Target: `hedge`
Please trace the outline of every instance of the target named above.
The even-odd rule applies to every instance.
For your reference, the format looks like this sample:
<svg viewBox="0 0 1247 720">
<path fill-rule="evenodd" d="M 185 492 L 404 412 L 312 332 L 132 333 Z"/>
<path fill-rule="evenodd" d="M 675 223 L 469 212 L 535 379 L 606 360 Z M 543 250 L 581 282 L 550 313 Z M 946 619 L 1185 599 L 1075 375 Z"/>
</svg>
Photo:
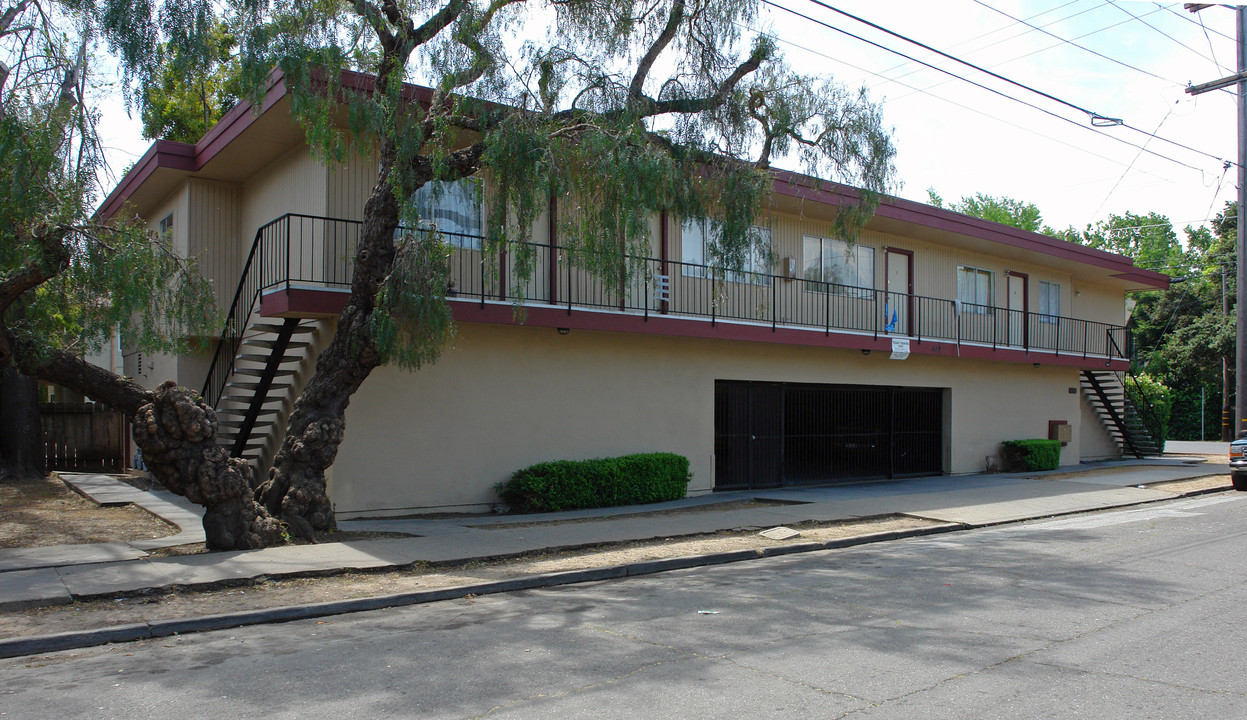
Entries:
<svg viewBox="0 0 1247 720">
<path fill-rule="evenodd" d="M 1002 443 L 1003 449 L 1002 457 L 1006 469 L 1012 471 L 1032 471 L 1056 469 L 1059 465 L 1061 444 L 1058 440 L 1039 439 L 1010 440 Z"/>
<path fill-rule="evenodd" d="M 496 485 L 494 490 L 516 512 L 544 512 L 668 501 L 684 497 L 690 477 L 688 458 L 672 453 L 651 453 L 576 461 L 565 460 L 540 463 L 517 471 L 510 480 Z"/>
</svg>

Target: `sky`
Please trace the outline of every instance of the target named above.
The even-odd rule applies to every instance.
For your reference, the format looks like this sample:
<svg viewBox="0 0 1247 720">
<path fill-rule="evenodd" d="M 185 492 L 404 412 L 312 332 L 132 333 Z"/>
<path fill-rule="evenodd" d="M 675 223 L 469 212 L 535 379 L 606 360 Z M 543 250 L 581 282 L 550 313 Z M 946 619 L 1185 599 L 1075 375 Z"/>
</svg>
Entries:
<svg viewBox="0 0 1247 720">
<path fill-rule="evenodd" d="M 1236 159 L 1236 102 L 1233 94 L 1221 90 L 1196 97 L 1185 94 L 1184 87 L 1231 75 L 1235 64 L 1234 11 L 1217 6 L 1193 15 L 1177 4 L 1093 0 L 892 2 L 828 1 L 833 6 L 1057 99 L 1031 92 L 887 34 L 807 0 L 774 0 L 775 4 L 806 15 L 806 19 L 772 7 L 760 22 L 769 22 L 792 64 L 803 71 L 832 75 L 850 87 L 866 86 L 894 133 L 902 197 L 926 202 L 929 188 L 951 201 L 979 192 L 1035 203 L 1049 226 L 1082 228 L 1111 214 L 1159 212 L 1180 228 L 1207 220 L 1235 196 L 1236 169 L 1224 170 L 1224 161 Z M 819 20 L 1016 98 L 1009 99 L 823 26 Z M 1111 118 L 1119 118 L 1142 133 L 1123 126 L 1092 129 L 1089 116 L 1056 100 Z M 1193 148 L 1187 150 L 1147 134 Z"/>
<path fill-rule="evenodd" d="M 1184 93 L 1184 87 L 1231 75 L 1235 64 L 1234 11 L 1218 5 L 1192 15 L 1179 4 L 1099 0 L 986 1 L 970 0 L 774 0 L 746 30 L 773 34 L 791 65 L 802 73 L 831 76 L 851 88 L 866 86 L 893 132 L 900 183 L 895 195 L 925 203 L 932 188 L 949 202 L 977 192 L 1035 203 L 1048 226 L 1083 228 L 1112 214 L 1156 212 L 1167 216 L 1177 229 L 1206 222 L 1236 196 L 1236 169 L 1223 164 L 1236 158 L 1235 95 L 1221 90 L 1196 97 Z M 103 138 L 117 174 L 148 149 L 136 117 L 128 117 L 119 97 L 101 103 Z M 1041 95 L 946 58 L 821 6 L 820 1 L 1050 96 Z M 841 29 L 1015 98 L 1010 99 L 820 24 Z M 1083 110 L 1124 121 L 1124 126 L 1094 128 Z"/>
</svg>

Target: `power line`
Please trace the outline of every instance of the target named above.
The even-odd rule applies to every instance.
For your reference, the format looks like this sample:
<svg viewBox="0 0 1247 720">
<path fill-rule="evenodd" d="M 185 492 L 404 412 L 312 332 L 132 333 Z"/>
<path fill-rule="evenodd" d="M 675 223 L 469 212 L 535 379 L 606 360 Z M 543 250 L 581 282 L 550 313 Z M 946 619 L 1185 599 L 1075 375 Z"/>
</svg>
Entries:
<svg viewBox="0 0 1247 720">
<path fill-rule="evenodd" d="M 1035 26 L 1004 11 L 990 5 L 980 0 L 972 0 L 977 4 L 1045 34 L 1059 41 L 1063 44 L 1067 44 L 1085 51 L 1110 62 L 1144 74 L 1153 78 L 1179 86 L 1184 86 L 1184 83 L 1169 79 L 1104 54 L 1085 46 L 1059 36 L 1041 27 Z"/>
<path fill-rule="evenodd" d="M 1210 30 L 1204 24 L 1201 16 L 1197 13 L 1194 14 L 1199 17 L 1198 21 L 1190 17 L 1191 13 L 1184 13 L 1178 12 L 1169 7 L 1165 6 L 1160 3 L 1154 3 L 1160 8 L 1191 23 L 1200 25 L 1204 29 L 1205 35 Z M 1232 37 L 1212 28 L 1211 32 L 1231 41 L 1236 39 Z"/>
<path fill-rule="evenodd" d="M 1054 8 L 1037 13 L 1021 21 L 1017 21 L 950 46 L 956 48 L 966 45 L 976 40 L 994 34 L 1020 22 L 1026 23 L 1037 18 L 1081 1 L 1082 0 L 1072 0 Z M 978 52 L 1015 39 L 1034 31 L 1028 29 L 1010 36 L 970 50 L 970 52 Z M 1044 27 L 1061 22 L 1097 9 L 1096 7 L 1091 7 L 1072 14 L 1049 22 L 1039 27 Z M 899 76 L 900 79 L 921 71 L 920 69 L 914 69 Z M 882 71 L 887 72 L 904 67 L 905 63 L 900 63 L 890 68 Z"/>
<path fill-rule="evenodd" d="M 1134 158 L 1121 175 L 1097 208 L 1090 216 L 1094 218 L 1108 201 L 1124 179 L 1128 174 L 1144 151 L 1148 142 L 1146 141 Z M 1172 106 L 1158 124 L 1155 132 L 1159 132 L 1160 128 L 1172 113 Z"/>
<path fill-rule="evenodd" d="M 1091 117 L 1093 123 L 1097 120 L 1114 120 L 1034 88 L 957 57 L 926 44 L 830 5 L 820 0 L 809 0 L 809 2 L 868 26 L 893 37 L 922 48 L 948 59 L 976 70 L 1002 81 L 1033 93 L 1057 103 L 1078 111 Z M 1119 120 L 1112 124 L 1120 124 Z"/>
<path fill-rule="evenodd" d="M 1060 47 L 1066 42 L 1062 41 L 1055 44 L 1027 52 L 996 64 L 992 67 L 1000 67 L 1037 54 Z M 1073 38 L 1073 40 L 1080 40 L 1106 31 L 1119 26 L 1132 22 L 1128 19 L 1110 25 L 1093 30 Z M 1082 14 L 1098 9 L 1104 6 L 1095 6 L 1044 24 L 1041 28 L 1065 21 Z M 927 87 L 928 90 L 951 81 L 945 80 Z M 1028 30 L 1004 40 L 1012 40 L 1032 31 Z M 1235 97 L 1237 96 L 1228 90 L 1222 89 L 1228 96 Z M 982 50 L 999 43 L 993 43 L 978 49 Z"/>
<path fill-rule="evenodd" d="M 1185 43 L 1177 39 L 1155 26 L 1144 20 L 1142 16 L 1137 16 L 1119 5 L 1113 0 L 1105 0 L 1109 5 L 1117 9 L 1151 29 L 1189 51 L 1206 60 L 1211 59 L 1199 52 Z"/>
<path fill-rule="evenodd" d="M 1214 64 L 1218 69 L 1223 71 L 1227 74 L 1231 72 L 1228 68 L 1223 67 L 1217 59 L 1211 38 L 1208 33 L 1208 29 L 1201 16 L 1198 23 L 1208 43 L 1210 51 Z"/>
<path fill-rule="evenodd" d="M 1104 137 L 1138 149 L 1143 147 L 1122 138 L 1097 131 L 1094 126 L 1090 127 L 1021 99 L 929 63 L 892 48 L 886 46 L 778 4 L 772 0 L 761 0 L 764 4 L 789 13 L 813 23 L 848 36 L 870 45 L 918 63 L 1002 97 L 1019 103 L 1057 119 L 1083 129 L 1089 129 Z M 1144 149 L 1148 154 L 1202 173 L 1202 169 L 1158 152 Z M 1187 148 L 1223 163 L 1224 159 L 1191 148 Z M 817 0 L 810 0 L 820 5 L 826 6 Z M 1130 126 L 1125 127 L 1147 134 Z M 1069 105 L 1071 104 L 1058 100 L 1062 104 Z"/>
<path fill-rule="evenodd" d="M 1206 215 L 1210 217 L 1204 221 L 1208 223 L 1211 219 L 1212 211 L 1220 192 L 1227 173 L 1231 166 L 1231 164 L 1227 162 L 1224 166 L 1222 175 L 1215 190 Z"/>
<path fill-rule="evenodd" d="M 1196 149 L 1184 144 L 1158 136 L 1133 126 L 1118 119 L 1110 118 L 1029 86 L 957 57 L 870 21 L 827 4 L 821 0 L 809 0 L 810 2 L 909 43 L 913 44 L 1000 80 L 1083 113 L 1089 116 L 1093 127 L 1112 125 L 1118 125 L 1188 151 L 1203 155 L 1222 163 L 1224 158 Z M 986 86 L 932 65 L 915 59 L 916 61 L 986 89 Z M 770 5 L 774 4 L 769 0 L 762 0 Z M 853 36 L 866 42 L 870 42 L 858 36 Z M 872 46 L 884 47 L 871 42 Z M 898 52 L 889 48 L 883 48 L 893 52 Z M 1004 95 L 1020 102 L 1017 98 Z M 1151 151 L 1146 151 L 1152 154 L 1158 154 Z M 1029 106 L 1038 109 L 1035 105 Z"/>
<path fill-rule="evenodd" d="M 913 94 L 924 94 L 930 97 L 1028 133 L 1110 163 L 1117 165 L 1126 165 L 1120 161 L 1086 148 L 1004 119 L 977 108 L 958 102 L 896 79 L 888 78 L 880 73 L 813 49 L 774 34 L 764 32 L 744 24 L 736 23 L 739 27 L 817 56 L 884 80 L 890 81 L 913 91 Z M 1176 184 L 1173 179 L 1142 169 L 1141 173 L 1152 176 L 1167 184 Z M 816 23 L 823 23 L 791 10 L 787 11 Z M 1080 128 L 1085 126 L 1075 123 Z"/>
</svg>

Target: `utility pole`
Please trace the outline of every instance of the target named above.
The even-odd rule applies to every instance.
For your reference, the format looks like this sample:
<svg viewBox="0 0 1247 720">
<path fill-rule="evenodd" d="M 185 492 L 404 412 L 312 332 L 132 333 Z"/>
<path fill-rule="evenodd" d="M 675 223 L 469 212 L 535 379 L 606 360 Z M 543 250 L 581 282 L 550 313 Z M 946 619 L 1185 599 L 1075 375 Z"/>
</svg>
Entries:
<svg viewBox="0 0 1247 720">
<path fill-rule="evenodd" d="M 1221 442 L 1229 442 L 1233 440 L 1233 423 L 1234 407 L 1231 403 L 1232 396 L 1230 383 L 1231 373 L 1229 365 L 1229 359 L 1227 355 L 1222 355 L 1222 409 Z M 1228 316 L 1230 309 L 1229 299 L 1226 290 L 1226 268 L 1224 261 L 1220 268 L 1221 280 L 1221 294 L 1223 315 Z"/>
<path fill-rule="evenodd" d="M 1240 436 L 1247 427 L 1247 412 L 1244 404 L 1247 399 L 1247 321 L 1247 303 L 1244 296 L 1247 291 L 1247 264 L 1244 260 L 1247 246 L 1247 6 L 1236 6 L 1237 71 L 1235 75 L 1188 88 L 1185 92 L 1195 95 L 1237 84 L 1238 102 L 1237 106 L 1238 166 L 1238 209 L 1236 221 L 1237 233 L 1236 241 L 1237 255 L 1235 401 L 1234 436 Z M 1213 5 L 1188 3 L 1184 7 L 1192 13 Z"/>
</svg>

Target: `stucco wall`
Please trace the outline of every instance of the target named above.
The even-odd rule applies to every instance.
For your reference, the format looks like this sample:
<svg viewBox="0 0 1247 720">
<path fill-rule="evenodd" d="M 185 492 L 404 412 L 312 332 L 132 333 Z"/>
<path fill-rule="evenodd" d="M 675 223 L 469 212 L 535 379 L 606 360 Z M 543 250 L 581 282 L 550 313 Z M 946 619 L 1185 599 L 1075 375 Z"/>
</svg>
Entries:
<svg viewBox="0 0 1247 720">
<path fill-rule="evenodd" d="M 240 249 L 244 262 L 258 228 L 286 213 L 300 213 L 312 215 L 325 215 L 327 208 L 328 169 L 314 159 L 306 146 L 298 145 L 242 185 L 240 208 L 240 230 L 243 241 Z"/>
<path fill-rule="evenodd" d="M 1080 440 L 1082 459 L 1087 460 L 1114 459 L 1121 457 L 1121 451 L 1111 437 L 1085 394 L 1080 392 L 1081 423 Z"/>
<path fill-rule="evenodd" d="M 554 329 L 462 324 L 456 345 L 435 365 L 410 374 L 386 367 L 374 372 L 355 395 L 347 411 L 346 436 L 333 469 L 333 499 L 340 516 L 399 514 L 421 510 L 481 508 L 494 500 L 492 486 L 520 467 L 544 460 L 582 458 L 664 450 L 689 456 L 694 474 L 690 494 L 709 492 L 714 482 L 714 383 L 716 379 L 858 384 L 948 388 L 950 426 L 946 465 L 952 473 L 981 472 L 1001 440 L 1047 436 L 1048 420 L 1064 420 L 1074 425 L 1073 442 L 1062 451 L 1062 464 L 1079 462 L 1080 412 L 1076 369 L 920 356 L 893 362 L 886 354 L 753 343 L 579 331 L 560 336 Z"/>
</svg>

